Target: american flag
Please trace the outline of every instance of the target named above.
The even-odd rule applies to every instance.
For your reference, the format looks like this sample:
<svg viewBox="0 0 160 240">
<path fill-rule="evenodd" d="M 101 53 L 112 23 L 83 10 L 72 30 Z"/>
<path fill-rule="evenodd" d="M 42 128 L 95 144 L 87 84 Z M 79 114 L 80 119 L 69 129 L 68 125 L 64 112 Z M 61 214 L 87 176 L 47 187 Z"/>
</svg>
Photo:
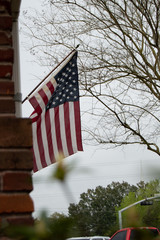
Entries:
<svg viewBox="0 0 160 240">
<path fill-rule="evenodd" d="M 53 163 L 55 163 L 58 156 L 62 153 L 66 157 L 71 155 L 79 151 L 83 151 L 81 135 L 81 125 L 80 116 L 79 95 L 78 78 L 77 57 L 77 52 L 74 52 L 70 58 L 60 70 L 56 73 L 35 93 L 29 98 L 29 100 L 33 107 L 35 111 L 31 114 L 32 124 L 33 146 L 34 169 L 33 167 L 34 172 L 46 167 Z"/>
</svg>

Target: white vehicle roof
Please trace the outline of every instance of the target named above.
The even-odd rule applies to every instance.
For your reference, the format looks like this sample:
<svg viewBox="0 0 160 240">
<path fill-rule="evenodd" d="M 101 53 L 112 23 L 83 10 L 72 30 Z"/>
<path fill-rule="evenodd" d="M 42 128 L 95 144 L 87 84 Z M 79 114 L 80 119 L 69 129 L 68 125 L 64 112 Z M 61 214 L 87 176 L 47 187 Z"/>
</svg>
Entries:
<svg viewBox="0 0 160 240">
<path fill-rule="evenodd" d="M 90 237 L 75 237 L 69 238 L 66 240 L 108 240 L 111 238 L 107 236 L 92 236 Z"/>
<path fill-rule="evenodd" d="M 90 237 L 71 237 L 73 238 L 69 238 L 66 240 L 90 240 Z"/>
<path fill-rule="evenodd" d="M 111 238 L 108 236 L 94 236 L 89 238 L 91 239 L 89 240 L 109 240 Z"/>
</svg>

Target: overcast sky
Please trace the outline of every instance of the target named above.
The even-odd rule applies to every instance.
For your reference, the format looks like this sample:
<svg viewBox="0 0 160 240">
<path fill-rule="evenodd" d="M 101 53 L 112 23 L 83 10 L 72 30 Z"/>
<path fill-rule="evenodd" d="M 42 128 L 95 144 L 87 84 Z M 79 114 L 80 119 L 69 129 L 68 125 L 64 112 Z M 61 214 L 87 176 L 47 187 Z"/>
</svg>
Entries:
<svg viewBox="0 0 160 240">
<path fill-rule="evenodd" d="M 66 162 L 73 162 L 75 166 L 74 170 L 69 175 L 66 183 L 67 187 L 63 186 L 59 183 L 51 180 L 51 175 L 55 167 L 54 165 L 48 167 L 34 174 L 33 175 L 34 189 L 31 194 L 34 201 L 35 208 L 34 217 L 38 216 L 42 210 L 46 210 L 49 215 L 55 212 L 66 213 L 70 202 L 78 203 L 80 194 L 90 188 L 94 188 L 100 185 L 105 187 L 113 181 L 117 181 L 119 182 L 126 181 L 131 184 L 135 184 L 142 180 L 149 181 L 155 177 L 155 170 L 160 168 L 160 161 L 159 156 L 139 146 L 130 146 L 109 150 L 107 150 L 95 147 L 84 145 L 84 152 L 77 153 L 73 156 L 66 159 Z M 21 80 L 22 98 L 24 99 L 27 95 L 39 82 L 48 73 L 46 69 L 44 69 L 32 61 L 34 60 L 28 51 L 24 49 L 25 41 L 25 37 L 20 33 L 20 50 L 21 72 Z M 22 0 L 20 20 L 22 19 L 22 14 L 23 10 L 29 10 L 29 7 L 41 8 L 40 7 L 42 0 Z M 23 117 L 29 117 L 33 109 L 27 101 L 23 104 L 22 109 Z"/>
</svg>

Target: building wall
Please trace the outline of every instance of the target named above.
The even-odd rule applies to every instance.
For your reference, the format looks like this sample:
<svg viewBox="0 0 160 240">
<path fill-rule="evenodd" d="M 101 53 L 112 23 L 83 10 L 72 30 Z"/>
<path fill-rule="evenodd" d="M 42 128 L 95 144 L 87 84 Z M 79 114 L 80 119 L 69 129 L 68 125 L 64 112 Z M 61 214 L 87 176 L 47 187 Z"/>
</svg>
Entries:
<svg viewBox="0 0 160 240">
<path fill-rule="evenodd" d="M 34 211 L 33 201 L 30 196 L 33 187 L 32 184 L 32 178 L 31 174 L 32 168 L 32 154 L 31 150 L 32 144 L 32 136 L 31 123 L 30 119 L 16 118 L 15 113 L 14 88 L 13 76 L 14 66 L 14 52 L 12 38 L 12 30 L 13 24 L 12 19 L 11 0 L 0 0 L 0 223 L 7 222 L 11 224 L 33 224 L 32 212 Z"/>
</svg>

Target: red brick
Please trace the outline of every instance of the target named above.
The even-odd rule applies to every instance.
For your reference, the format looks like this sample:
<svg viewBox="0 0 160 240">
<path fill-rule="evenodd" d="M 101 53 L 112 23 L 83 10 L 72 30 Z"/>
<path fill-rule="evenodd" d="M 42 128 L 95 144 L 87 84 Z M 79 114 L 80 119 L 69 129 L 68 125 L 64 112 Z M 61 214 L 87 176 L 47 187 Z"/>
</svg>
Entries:
<svg viewBox="0 0 160 240">
<path fill-rule="evenodd" d="M 9 194 L 1 193 L 0 196 L 0 214 L 5 213 L 28 213 L 33 212 L 34 208 L 32 199 L 31 198 L 27 193 L 19 194 L 17 193 L 13 194 Z"/>
<path fill-rule="evenodd" d="M 32 145 L 32 135 L 31 120 L 29 119 L 2 117 L 4 118 L 0 118 L 0 147 L 5 148 L 12 148 L 16 147 L 21 148 L 28 147 L 29 149 Z"/>
<path fill-rule="evenodd" d="M 10 16 L 2 16 L 1 14 L 0 19 L 0 29 L 3 30 L 12 30 L 12 17 Z"/>
<path fill-rule="evenodd" d="M 13 49 L 11 48 L 0 48 L 0 61 L 3 62 L 7 61 L 12 62 L 13 62 Z"/>
<path fill-rule="evenodd" d="M 0 12 L 3 13 L 7 13 L 11 14 L 11 5 L 10 0 L 9 1 L 7 0 L 0 0 Z"/>
<path fill-rule="evenodd" d="M 0 31 L 0 45 L 7 45 L 12 46 L 12 38 L 11 34 L 8 33 L 3 31 Z"/>
<path fill-rule="evenodd" d="M 13 240 L 13 237 L 12 239 L 5 236 L 1 236 L 0 239 L 1 240 Z"/>
<path fill-rule="evenodd" d="M 15 103 L 13 98 L 11 99 L 1 99 L 0 97 L 0 113 L 15 113 Z"/>
<path fill-rule="evenodd" d="M 14 82 L 12 81 L 7 81 L 9 80 L 5 81 L 0 81 L 0 95 L 5 96 L 5 95 L 10 96 L 14 96 Z"/>
<path fill-rule="evenodd" d="M 3 219 L 3 221 L 7 222 L 11 225 L 19 225 L 17 226 L 24 225 L 30 226 L 28 225 L 32 226 L 34 223 L 33 217 L 30 215 L 29 214 L 25 215 L 11 216 L 5 216 Z"/>
<path fill-rule="evenodd" d="M 12 170 L 32 170 L 33 168 L 33 154 L 31 150 L 29 149 L 0 149 L 0 170 L 7 170 L 5 169 Z"/>
<path fill-rule="evenodd" d="M 8 64 L 7 65 L 1 64 L 0 65 L 0 78 L 7 78 L 11 79 L 12 75 L 13 66 Z"/>
<path fill-rule="evenodd" d="M 3 180 L 1 172 L 0 174 L 0 191 L 2 191 L 3 185 L 2 178 Z"/>
<path fill-rule="evenodd" d="M 32 183 L 31 174 L 29 172 L 17 171 L 19 172 L 8 171 L 7 172 L 1 173 L 2 181 L 2 191 L 31 191 L 33 190 Z"/>
</svg>

